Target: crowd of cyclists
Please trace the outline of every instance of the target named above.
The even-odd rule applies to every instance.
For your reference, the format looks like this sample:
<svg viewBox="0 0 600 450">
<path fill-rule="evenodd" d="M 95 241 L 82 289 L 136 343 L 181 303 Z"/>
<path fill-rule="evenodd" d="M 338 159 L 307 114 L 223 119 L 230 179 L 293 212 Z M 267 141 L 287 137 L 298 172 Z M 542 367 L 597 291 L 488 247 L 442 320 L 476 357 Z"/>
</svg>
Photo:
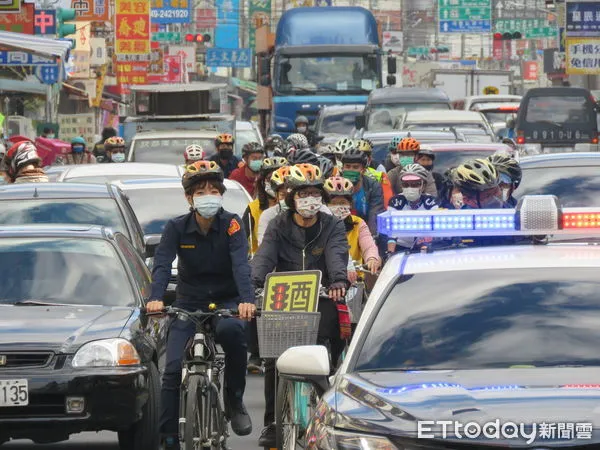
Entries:
<svg viewBox="0 0 600 450">
<path fill-rule="evenodd" d="M 391 253 L 412 249 L 414 242 L 392 239 L 377 233 L 377 216 L 388 209 L 409 210 L 500 208 L 515 206 L 514 191 L 518 188 L 522 174 L 518 162 L 508 154 L 499 153 L 487 158 L 466 161 L 442 174 L 435 171 L 436 154 L 411 137 L 391 139 L 389 155 L 379 167 L 373 160 L 373 144 L 367 140 L 343 138 L 334 145 L 311 143 L 305 134 L 297 132 L 285 139 L 277 135 L 268 136 L 264 145 L 254 142 L 243 145 L 241 161 L 234 154 L 234 136 L 221 133 L 215 140 L 216 153 L 208 159 L 202 147 L 196 144 L 186 147 L 183 158 L 186 167 L 182 182 L 190 207 L 190 213 L 168 221 L 154 259 L 152 297 L 146 308 L 152 312 L 162 311 L 162 299 L 171 275 L 171 263 L 179 257 L 177 305 L 191 309 L 204 307 L 207 300 L 226 300 L 239 307 L 242 319 L 250 320 L 255 310 L 254 291 L 263 287 L 267 275 L 272 272 L 319 270 L 328 295 L 319 300 L 318 309 L 321 315 L 317 342 L 328 345 L 334 368 L 351 336 L 345 295 L 357 278 L 357 263 L 376 275 Z M 265 370 L 265 401 L 264 428 L 258 446 L 275 447 L 275 360 L 260 361 L 255 322 L 249 328 L 230 321 L 228 326 L 219 326 L 217 333 L 226 354 L 225 391 L 232 428 L 237 435 L 248 435 L 253 427 L 243 402 L 246 370 Z M 181 359 L 192 328 L 171 324 L 167 345 L 167 367 L 163 376 L 161 428 L 164 449 L 179 449 L 176 426 Z M 7 183 L 48 181 L 34 142 L 22 141 L 11 146 L 4 156 L 0 168 Z M 253 198 L 242 218 L 221 209 L 225 178 L 238 181 Z M 102 142 L 104 162 L 124 162 L 125 142 L 119 136 L 109 136 Z M 75 138 L 63 164 L 96 162 L 97 158 L 86 147 L 85 143 Z M 246 350 L 252 355 L 246 363 Z"/>
</svg>

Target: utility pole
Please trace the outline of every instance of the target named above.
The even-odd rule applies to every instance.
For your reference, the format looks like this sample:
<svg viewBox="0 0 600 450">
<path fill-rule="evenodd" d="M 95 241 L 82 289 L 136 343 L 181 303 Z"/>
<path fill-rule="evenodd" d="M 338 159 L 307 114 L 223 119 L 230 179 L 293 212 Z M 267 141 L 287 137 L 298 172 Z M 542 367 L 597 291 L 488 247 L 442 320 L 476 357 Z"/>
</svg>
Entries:
<svg viewBox="0 0 600 450">
<path fill-rule="evenodd" d="M 460 59 L 463 60 L 465 59 L 465 55 L 466 39 L 466 35 L 467 34 L 463 33 L 461 35 Z"/>
<path fill-rule="evenodd" d="M 439 31 L 440 27 L 439 12 L 439 0 L 434 0 L 434 22 L 435 26 L 434 33 L 434 47 L 437 49 L 439 46 Z M 437 51 L 435 54 L 435 60 L 438 61 L 439 59 L 439 55 Z"/>
</svg>

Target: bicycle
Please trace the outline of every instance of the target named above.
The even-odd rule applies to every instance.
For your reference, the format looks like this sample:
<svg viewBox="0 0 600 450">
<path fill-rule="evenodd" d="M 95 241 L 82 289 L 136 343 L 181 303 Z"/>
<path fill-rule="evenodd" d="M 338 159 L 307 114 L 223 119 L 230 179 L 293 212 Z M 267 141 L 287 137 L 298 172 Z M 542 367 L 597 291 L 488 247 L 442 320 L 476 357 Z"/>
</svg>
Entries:
<svg viewBox="0 0 600 450">
<path fill-rule="evenodd" d="M 214 336 L 214 330 L 211 323 L 212 319 L 218 317 L 225 318 L 238 317 L 237 311 L 226 309 L 217 310 L 216 305 L 210 304 L 208 312 L 199 311 L 193 312 L 174 307 L 166 307 L 162 312 L 148 315 L 155 315 L 164 314 L 182 320 L 192 320 L 196 326 L 196 331 L 191 346 L 187 347 L 183 359 L 182 377 L 180 393 L 179 435 L 182 450 L 196 450 L 200 449 L 223 450 L 227 448 L 226 443 L 229 436 L 227 413 L 221 393 L 221 381 L 225 364 L 224 354 L 218 352 Z M 257 310 L 256 316 L 261 315 Z"/>
</svg>

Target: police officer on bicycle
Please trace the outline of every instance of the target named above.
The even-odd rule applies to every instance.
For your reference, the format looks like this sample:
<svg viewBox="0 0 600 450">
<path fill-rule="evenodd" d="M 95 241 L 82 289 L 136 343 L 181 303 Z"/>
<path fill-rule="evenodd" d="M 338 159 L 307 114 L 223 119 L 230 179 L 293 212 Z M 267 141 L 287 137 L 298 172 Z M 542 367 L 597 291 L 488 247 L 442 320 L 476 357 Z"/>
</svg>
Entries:
<svg viewBox="0 0 600 450">
<path fill-rule="evenodd" d="M 215 323 L 215 338 L 225 351 L 225 372 L 224 395 L 226 407 L 233 431 L 240 436 L 251 434 L 252 427 L 251 420 L 242 401 L 246 383 L 247 346 L 244 320 L 249 320 L 255 314 L 254 293 L 251 281 L 251 272 L 247 257 L 248 244 L 240 217 L 223 209 L 224 173 L 214 161 L 198 161 L 187 167 L 182 179 L 185 195 L 190 205 L 189 213 L 170 220 L 166 225 L 154 258 L 152 292 L 147 307 L 147 312 L 160 312 L 165 307 L 162 300 L 170 278 L 173 260 L 178 257 L 178 280 L 176 300 L 174 306 L 192 311 L 206 309 L 210 303 L 217 303 L 220 308 L 238 308 L 241 319 L 224 318 Z M 178 433 L 179 399 L 182 362 L 186 344 L 195 334 L 195 326 L 192 321 L 174 320 L 170 325 L 167 339 L 166 364 L 162 381 L 160 428 L 164 450 L 179 449 Z"/>
</svg>

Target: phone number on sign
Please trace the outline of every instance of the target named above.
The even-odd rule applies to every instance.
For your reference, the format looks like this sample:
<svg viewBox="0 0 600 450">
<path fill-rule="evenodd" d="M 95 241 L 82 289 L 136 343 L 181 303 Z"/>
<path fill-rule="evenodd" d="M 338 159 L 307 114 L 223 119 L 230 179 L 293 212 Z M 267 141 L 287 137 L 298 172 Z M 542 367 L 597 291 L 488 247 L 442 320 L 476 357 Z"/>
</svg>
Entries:
<svg viewBox="0 0 600 450">
<path fill-rule="evenodd" d="M 189 10 L 185 9 L 151 9 L 151 18 L 189 18 Z"/>
</svg>

